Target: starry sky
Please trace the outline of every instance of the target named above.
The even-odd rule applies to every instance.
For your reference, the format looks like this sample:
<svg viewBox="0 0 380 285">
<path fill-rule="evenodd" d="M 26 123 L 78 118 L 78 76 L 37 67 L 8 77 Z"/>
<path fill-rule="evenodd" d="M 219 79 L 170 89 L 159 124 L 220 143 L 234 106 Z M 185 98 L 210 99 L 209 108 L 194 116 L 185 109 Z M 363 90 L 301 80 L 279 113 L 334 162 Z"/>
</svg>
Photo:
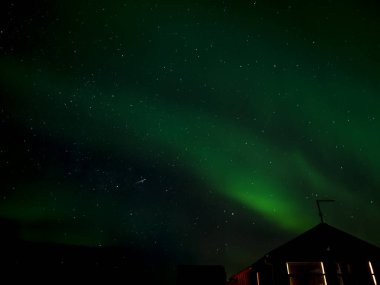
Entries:
<svg viewBox="0 0 380 285">
<path fill-rule="evenodd" d="M 0 24 L 0 103 L 1 121 L 0 164 L 1 170 L 0 217 L 18 224 L 20 238 L 31 241 L 41 241 L 90 246 L 124 246 L 138 250 L 155 252 L 164 263 L 223 264 L 229 275 L 248 265 L 267 252 L 319 223 L 315 199 L 333 199 L 337 201 L 321 205 L 326 219 L 329 224 L 380 246 L 380 233 L 377 229 L 380 219 L 380 151 L 380 80 L 380 7 L 376 0 L 354 1 L 282 1 L 278 0 L 172 1 L 167 0 L 63 1 L 2 1 Z"/>
</svg>

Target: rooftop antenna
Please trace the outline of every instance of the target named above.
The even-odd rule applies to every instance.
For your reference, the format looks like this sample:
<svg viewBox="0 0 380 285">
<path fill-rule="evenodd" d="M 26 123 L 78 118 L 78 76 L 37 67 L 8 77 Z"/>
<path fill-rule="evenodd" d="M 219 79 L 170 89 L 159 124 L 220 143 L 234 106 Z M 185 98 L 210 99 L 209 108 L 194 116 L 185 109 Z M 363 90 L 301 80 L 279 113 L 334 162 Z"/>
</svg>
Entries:
<svg viewBox="0 0 380 285">
<path fill-rule="evenodd" d="M 321 221 L 321 223 L 324 223 L 324 220 L 322 211 L 320 205 L 320 203 L 327 202 L 335 202 L 335 200 L 327 199 L 317 199 L 316 201 L 318 209 L 319 214 Z"/>
</svg>

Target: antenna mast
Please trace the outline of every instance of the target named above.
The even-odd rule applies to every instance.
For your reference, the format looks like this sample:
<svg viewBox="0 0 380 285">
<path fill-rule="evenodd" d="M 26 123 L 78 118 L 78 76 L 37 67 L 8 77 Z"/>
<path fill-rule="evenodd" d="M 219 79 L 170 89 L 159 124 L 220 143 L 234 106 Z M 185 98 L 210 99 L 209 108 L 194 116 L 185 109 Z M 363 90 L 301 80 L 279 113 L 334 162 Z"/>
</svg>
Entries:
<svg viewBox="0 0 380 285">
<path fill-rule="evenodd" d="M 322 211 L 320 205 L 321 202 L 335 202 L 335 200 L 325 199 L 317 199 L 316 201 L 318 209 L 318 211 L 321 221 L 321 223 L 324 223 L 324 220 Z"/>
</svg>

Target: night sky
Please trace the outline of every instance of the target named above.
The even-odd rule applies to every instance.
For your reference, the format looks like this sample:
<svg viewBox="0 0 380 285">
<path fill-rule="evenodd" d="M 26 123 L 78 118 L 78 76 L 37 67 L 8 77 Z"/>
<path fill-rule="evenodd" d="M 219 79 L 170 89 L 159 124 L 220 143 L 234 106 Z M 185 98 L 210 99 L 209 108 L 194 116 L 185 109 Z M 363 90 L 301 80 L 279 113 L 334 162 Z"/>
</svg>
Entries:
<svg viewBox="0 0 380 285">
<path fill-rule="evenodd" d="M 275 1 L 252 0 L 224 1 L 119 1 L 65 1 L 2 1 L 0 9 L 0 107 L 1 117 L 0 168 L 1 172 L 0 217 L 19 225 L 19 239 L 90 246 L 123 246 L 137 250 L 154 252 L 158 260 L 169 263 L 222 264 L 230 274 L 248 265 L 267 252 L 319 223 L 315 199 L 333 199 L 337 201 L 322 205 L 326 222 L 380 247 L 380 176 L 380 6 L 375 0 L 355 1 Z"/>
</svg>

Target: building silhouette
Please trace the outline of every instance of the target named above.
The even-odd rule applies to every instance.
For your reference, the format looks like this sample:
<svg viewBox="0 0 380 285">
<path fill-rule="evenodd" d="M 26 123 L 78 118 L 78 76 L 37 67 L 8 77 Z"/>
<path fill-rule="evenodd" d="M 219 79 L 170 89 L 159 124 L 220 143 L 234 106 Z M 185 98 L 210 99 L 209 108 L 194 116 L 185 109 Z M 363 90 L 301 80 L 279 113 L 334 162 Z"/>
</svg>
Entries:
<svg viewBox="0 0 380 285">
<path fill-rule="evenodd" d="M 316 226 L 290 241 L 268 253 L 248 267 L 231 277 L 228 283 L 230 285 L 348 285 L 375 285 L 380 284 L 380 248 L 377 247 L 351 235 L 322 222 Z"/>
</svg>

